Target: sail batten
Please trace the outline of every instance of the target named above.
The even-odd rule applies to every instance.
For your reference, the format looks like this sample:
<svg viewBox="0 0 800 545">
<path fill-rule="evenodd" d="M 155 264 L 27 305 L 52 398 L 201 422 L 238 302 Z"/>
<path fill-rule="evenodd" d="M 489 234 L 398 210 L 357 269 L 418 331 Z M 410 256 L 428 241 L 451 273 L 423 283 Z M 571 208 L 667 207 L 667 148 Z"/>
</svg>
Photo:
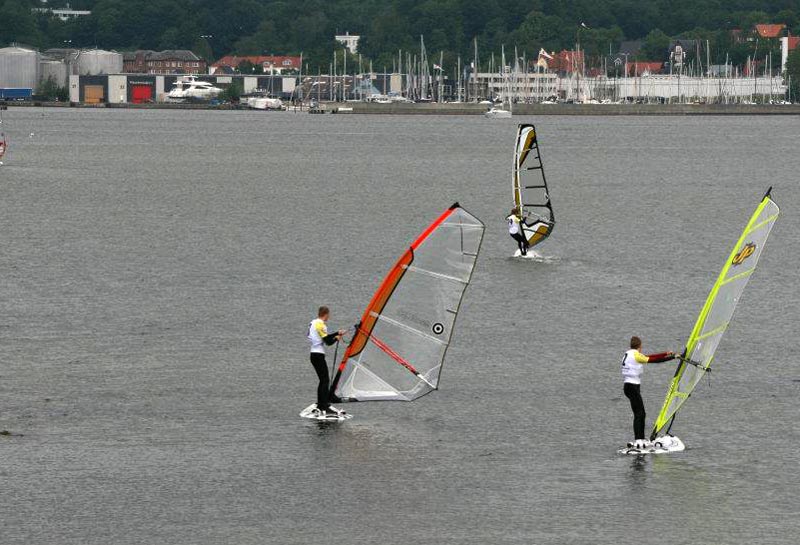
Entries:
<svg viewBox="0 0 800 545">
<path fill-rule="evenodd" d="M 551 234 L 555 221 L 546 179 L 539 149 L 537 134 L 534 126 L 529 124 L 520 124 L 517 133 L 512 174 L 512 187 L 515 206 L 519 208 L 523 218 L 522 229 L 530 247 L 540 244 Z M 532 179 L 528 173 L 537 170 L 539 174 Z"/>
<path fill-rule="evenodd" d="M 713 362 L 716 349 L 729 325 L 743 291 L 756 267 L 768 237 L 780 211 L 768 191 L 754 212 L 732 250 L 703 306 L 687 342 L 679 365 L 672 380 L 665 400 L 651 434 L 651 440 L 668 432 L 676 415 Z"/>
<path fill-rule="evenodd" d="M 331 389 L 334 396 L 343 401 L 393 400 L 412 401 L 438 388 L 442 364 L 451 338 L 463 295 L 470 282 L 482 241 L 484 225 L 456 203 L 424 230 L 398 260 L 375 292 L 336 371 Z"/>
</svg>

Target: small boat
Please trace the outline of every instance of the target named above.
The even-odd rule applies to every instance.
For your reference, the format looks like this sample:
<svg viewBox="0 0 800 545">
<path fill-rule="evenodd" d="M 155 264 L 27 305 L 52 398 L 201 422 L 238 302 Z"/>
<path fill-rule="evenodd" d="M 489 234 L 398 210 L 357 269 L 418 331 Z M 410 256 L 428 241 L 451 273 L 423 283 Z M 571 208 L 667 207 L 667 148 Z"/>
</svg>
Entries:
<svg viewBox="0 0 800 545">
<path fill-rule="evenodd" d="M 394 101 L 387 95 L 379 94 L 372 94 L 364 98 L 365 102 L 384 104 L 390 104 Z"/>
<path fill-rule="evenodd" d="M 246 99 L 247 108 L 259 110 L 281 110 L 285 109 L 283 103 L 280 99 L 267 97 L 268 96 L 251 96 Z"/>
<path fill-rule="evenodd" d="M 493 119 L 503 119 L 512 117 L 512 111 L 504 109 L 495 107 L 493 107 L 483 114 L 485 117 Z"/>
</svg>

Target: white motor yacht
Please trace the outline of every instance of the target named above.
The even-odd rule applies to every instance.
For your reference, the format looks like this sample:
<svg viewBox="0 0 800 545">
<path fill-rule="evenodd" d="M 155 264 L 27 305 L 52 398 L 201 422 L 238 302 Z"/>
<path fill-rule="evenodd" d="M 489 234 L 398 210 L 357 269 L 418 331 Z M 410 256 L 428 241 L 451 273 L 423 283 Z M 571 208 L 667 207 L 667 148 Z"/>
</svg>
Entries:
<svg viewBox="0 0 800 545">
<path fill-rule="evenodd" d="M 190 75 L 179 77 L 167 95 L 168 99 L 175 100 L 198 99 L 202 99 L 206 100 L 214 98 L 224 90 L 208 82 L 197 79 L 196 76 Z"/>
</svg>

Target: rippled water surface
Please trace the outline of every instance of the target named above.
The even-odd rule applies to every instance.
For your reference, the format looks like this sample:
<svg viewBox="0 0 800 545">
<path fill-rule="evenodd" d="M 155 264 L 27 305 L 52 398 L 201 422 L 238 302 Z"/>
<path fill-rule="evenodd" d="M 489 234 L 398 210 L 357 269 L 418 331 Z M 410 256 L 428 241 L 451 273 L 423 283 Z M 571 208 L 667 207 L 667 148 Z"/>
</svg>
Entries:
<svg viewBox="0 0 800 545">
<path fill-rule="evenodd" d="M 796 117 L 553 117 L 531 118 L 324 116 L 238 112 L 27 109 L 3 112 L 11 149 L 0 175 L 0 429 L 20 435 L 0 436 L 0 543 L 340 544 L 797 543 L 800 374 L 797 353 L 800 174 L 800 123 Z M 353 325 L 392 262 L 426 224 L 456 199 L 488 224 L 484 246 L 445 365 L 441 390 L 414 403 L 365 403 L 347 407 L 356 417 L 340 426 L 300 420 L 297 413 L 314 399 L 315 376 L 308 361 L 305 329 L 319 303 L 331 305 L 333 327 Z M 631 334 L 645 338 L 645 351 L 679 350 L 731 246 L 769 184 L 783 213 L 717 356 L 710 384 L 704 380 L 672 428 L 689 446 L 685 453 L 639 459 L 615 454 L 630 436 L 631 412 L 622 391 L 619 363 Z M 552 238 L 540 247 L 547 262 L 515 261 L 503 220 L 510 206 L 510 157 L 516 122 L 536 122 L 558 222 Z M 658 411 L 673 371 L 669 364 L 646 369 L 643 388 L 650 423 Z"/>
</svg>

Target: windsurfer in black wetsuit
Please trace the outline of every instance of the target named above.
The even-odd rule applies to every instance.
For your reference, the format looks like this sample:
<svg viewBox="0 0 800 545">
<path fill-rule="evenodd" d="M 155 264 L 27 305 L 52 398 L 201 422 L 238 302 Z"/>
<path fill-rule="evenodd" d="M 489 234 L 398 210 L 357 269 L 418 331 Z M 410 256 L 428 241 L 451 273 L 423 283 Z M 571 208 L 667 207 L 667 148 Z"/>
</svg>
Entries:
<svg viewBox="0 0 800 545">
<path fill-rule="evenodd" d="M 629 399 L 634 417 L 633 426 L 635 438 L 632 447 L 640 449 L 648 446 L 645 440 L 645 420 L 646 416 L 644 404 L 640 392 L 641 376 L 644 364 L 665 362 L 675 359 L 676 355 L 672 352 L 667 352 L 649 355 L 642 354 L 639 350 L 642 345 L 641 339 L 634 335 L 630 341 L 630 349 L 626 351 L 622 361 L 622 373 L 624 381 L 624 394 Z"/>
<path fill-rule="evenodd" d="M 325 345 L 330 346 L 337 342 L 347 332 L 343 330 L 328 334 L 327 323 L 330 313 L 328 306 L 321 306 L 318 310 L 318 317 L 309 323 L 308 338 L 311 345 L 310 352 L 310 360 L 319 379 L 319 383 L 317 391 L 317 408 L 318 414 L 323 417 L 330 415 L 341 415 L 342 411 L 330 405 L 330 379 L 325 354 Z"/>
<path fill-rule="evenodd" d="M 527 251 L 529 247 L 528 241 L 524 234 L 523 225 L 523 219 L 520 213 L 519 207 L 514 207 L 507 218 L 509 235 L 516 241 L 517 241 L 520 253 L 523 256 L 527 255 Z"/>
</svg>

